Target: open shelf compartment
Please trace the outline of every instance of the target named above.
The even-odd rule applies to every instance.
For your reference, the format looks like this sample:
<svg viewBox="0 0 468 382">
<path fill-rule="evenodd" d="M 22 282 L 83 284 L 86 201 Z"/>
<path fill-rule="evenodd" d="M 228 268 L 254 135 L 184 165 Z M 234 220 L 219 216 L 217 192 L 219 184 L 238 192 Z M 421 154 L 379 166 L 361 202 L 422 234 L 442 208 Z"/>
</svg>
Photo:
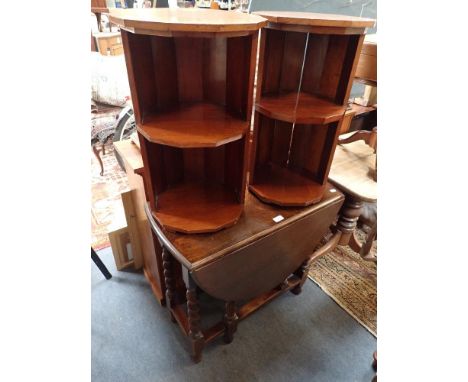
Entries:
<svg viewBox="0 0 468 382">
<path fill-rule="evenodd" d="M 253 83 L 258 36 L 258 30 L 243 30 L 232 33 L 200 33 L 196 30 L 190 31 L 179 31 L 165 35 L 137 33 L 122 29 L 122 36 L 129 79 L 144 165 L 145 191 L 153 215 L 161 226 L 168 230 L 191 234 L 213 232 L 235 224 L 242 213 L 245 194 L 247 167 L 247 133 L 249 129 L 253 102 Z"/>
<path fill-rule="evenodd" d="M 258 73 L 258 90 L 255 106 L 253 147 L 250 168 L 251 176 L 249 190 L 263 201 L 283 206 L 306 206 L 321 201 L 324 192 L 340 126 L 344 118 L 353 77 L 365 31 L 364 25 L 372 22 L 358 19 L 346 20 L 334 16 L 303 13 L 290 14 L 266 12 L 265 17 L 271 22 L 262 32 L 260 46 L 263 52 L 260 59 Z M 360 26 L 350 30 L 344 26 L 350 23 Z"/>
<path fill-rule="evenodd" d="M 339 129 L 339 122 L 334 122 L 327 124 L 295 124 L 293 129 L 292 123 L 269 118 L 262 114 L 255 112 L 255 119 L 256 123 L 254 140 L 256 145 L 251 162 L 251 176 L 249 188 L 252 193 L 265 202 L 283 206 L 306 206 L 320 201 L 325 190 L 328 174 L 336 144 L 336 139 Z"/>
</svg>

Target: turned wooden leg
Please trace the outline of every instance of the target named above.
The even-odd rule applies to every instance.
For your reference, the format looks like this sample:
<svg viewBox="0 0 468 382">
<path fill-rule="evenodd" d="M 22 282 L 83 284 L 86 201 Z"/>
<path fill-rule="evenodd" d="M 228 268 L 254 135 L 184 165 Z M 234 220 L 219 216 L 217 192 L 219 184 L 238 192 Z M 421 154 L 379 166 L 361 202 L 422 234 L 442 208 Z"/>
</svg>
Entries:
<svg viewBox="0 0 468 382">
<path fill-rule="evenodd" d="M 168 250 L 164 246 L 162 249 L 162 254 L 164 279 L 166 288 L 165 297 L 166 295 L 166 305 L 169 310 L 170 314 L 171 321 L 175 323 L 175 319 L 173 315 L 171 310 L 173 307 L 175 288 L 175 284 L 174 279 L 172 273 L 172 257 Z"/>
<path fill-rule="evenodd" d="M 337 229 L 342 232 L 342 235 L 339 242 L 339 245 L 349 245 L 355 252 L 360 253 L 361 247 L 355 236 L 355 231 L 359 217 L 361 214 L 363 205 L 362 201 L 353 198 L 347 195 L 343 206 L 340 211 L 340 214 L 337 225 Z"/>
<path fill-rule="evenodd" d="M 223 321 L 225 326 L 224 339 L 224 343 L 231 343 L 233 339 L 233 336 L 237 328 L 238 317 L 236 313 L 236 307 L 235 302 L 225 302 L 225 312 Z"/>
<path fill-rule="evenodd" d="M 186 294 L 187 302 L 187 312 L 188 318 L 189 334 L 188 332 L 190 343 L 192 360 L 197 363 L 201 361 L 202 356 L 202 352 L 204 345 L 204 337 L 201 328 L 200 324 L 201 320 L 199 311 L 200 309 L 197 297 L 196 290 L 196 286 L 190 276 L 188 284 Z"/>
<path fill-rule="evenodd" d="M 95 13 L 96 18 L 97 20 L 98 28 L 99 32 L 102 32 L 101 17 L 101 13 Z"/>
<path fill-rule="evenodd" d="M 308 258 L 295 273 L 300 279 L 300 280 L 299 284 L 294 287 L 291 291 L 293 294 L 298 295 L 302 292 L 302 288 L 307 278 L 311 266 L 311 262 Z"/>
<path fill-rule="evenodd" d="M 102 159 L 100 158 L 100 154 L 96 146 L 94 145 L 92 145 L 92 149 L 95 155 L 99 162 L 101 169 L 100 175 L 103 176 L 104 172 L 104 169 Z"/>
</svg>

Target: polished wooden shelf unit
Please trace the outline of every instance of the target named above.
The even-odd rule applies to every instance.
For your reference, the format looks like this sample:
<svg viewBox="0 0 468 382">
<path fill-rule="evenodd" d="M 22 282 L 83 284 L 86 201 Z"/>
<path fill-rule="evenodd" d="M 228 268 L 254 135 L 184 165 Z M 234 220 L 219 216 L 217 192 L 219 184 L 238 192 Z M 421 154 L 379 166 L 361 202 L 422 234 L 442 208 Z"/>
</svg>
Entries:
<svg viewBox="0 0 468 382">
<path fill-rule="evenodd" d="M 245 196 L 248 150 L 248 134 L 253 103 L 253 83 L 257 52 L 258 30 L 268 22 L 260 16 L 230 12 L 196 9 L 112 9 L 109 19 L 121 28 L 122 38 L 132 98 L 144 166 L 145 191 L 154 217 L 168 230 L 186 233 L 213 232 L 235 224 L 241 214 Z"/>
<path fill-rule="evenodd" d="M 260 44 L 260 54 L 255 112 L 255 123 L 250 171 L 251 175 L 249 189 L 261 200 L 283 206 L 305 206 L 318 202 L 322 198 L 335 148 L 340 125 L 343 120 L 366 28 L 375 24 L 373 20 L 346 16 L 295 12 L 260 12 L 256 13 L 270 20 L 267 27 L 263 29 Z"/>
</svg>

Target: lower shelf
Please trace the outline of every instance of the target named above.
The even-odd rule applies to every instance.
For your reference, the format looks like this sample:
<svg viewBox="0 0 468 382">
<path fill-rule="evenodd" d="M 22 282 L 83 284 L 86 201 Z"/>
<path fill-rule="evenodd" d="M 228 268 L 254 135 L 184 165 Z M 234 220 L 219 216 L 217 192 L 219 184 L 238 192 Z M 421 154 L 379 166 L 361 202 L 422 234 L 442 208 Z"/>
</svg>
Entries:
<svg viewBox="0 0 468 382">
<path fill-rule="evenodd" d="M 233 225 L 238 221 L 243 209 L 243 205 L 238 202 L 235 193 L 222 186 L 199 183 L 185 183 L 171 188 L 159 195 L 157 203 L 157 210 L 153 211 L 153 215 L 164 228 L 170 231 L 175 231 L 185 233 L 205 233 L 214 232 Z"/>
<path fill-rule="evenodd" d="M 256 170 L 254 181 L 249 186 L 249 190 L 261 200 L 267 203 L 272 203 L 281 206 L 307 206 L 311 204 L 319 202 L 322 198 L 325 190 L 325 185 L 321 185 L 313 180 L 291 171 L 289 169 L 274 165 L 270 165 Z"/>
</svg>

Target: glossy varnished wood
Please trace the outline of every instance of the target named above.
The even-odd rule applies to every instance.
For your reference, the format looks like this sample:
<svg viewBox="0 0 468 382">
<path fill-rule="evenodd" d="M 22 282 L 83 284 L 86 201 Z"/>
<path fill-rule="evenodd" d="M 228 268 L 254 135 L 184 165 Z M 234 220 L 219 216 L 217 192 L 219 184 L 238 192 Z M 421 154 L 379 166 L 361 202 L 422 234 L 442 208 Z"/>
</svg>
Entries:
<svg viewBox="0 0 468 382">
<path fill-rule="evenodd" d="M 153 213 L 157 220 L 168 230 L 190 233 L 215 232 L 221 229 L 235 224 L 239 218 L 242 212 L 242 205 L 237 202 L 236 195 L 229 189 L 220 185 L 216 185 L 199 183 L 182 183 L 182 184 L 168 189 L 159 195 L 157 207 L 156 211 Z"/>
<path fill-rule="evenodd" d="M 234 224 L 241 213 L 246 183 L 249 144 L 246 135 L 249 128 L 253 102 L 253 83 L 258 42 L 258 29 L 267 22 L 258 16 L 204 10 L 136 9 L 113 12 L 116 21 L 122 28 L 122 37 L 135 116 L 144 166 L 145 187 L 152 211 L 161 223 L 169 229 L 185 233 L 212 232 Z M 210 191 L 213 203 L 208 201 Z"/>
<path fill-rule="evenodd" d="M 189 9 L 151 8 L 153 9 L 112 9 L 110 13 L 110 21 L 117 25 L 123 29 L 137 33 L 147 34 L 152 33 L 167 36 L 172 32 L 209 33 L 220 34 L 234 32 L 243 32 L 256 31 L 266 24 L 267 20 L 259 16 L 238 12 L 226 12 L 219 10 L 204 10 L 195 8 Z"/>
<path fill-rule="evenodd" d="M 257 169 L 255 184 L 251 184 L 249 188 L 258 198 L 267 203 L 273 203 L 282 206 L 307 206 L 311 204 L 316 203 L 321 200 L 325 187 L 317 182 L 290 170 L 290 169 L 271 164 L 262 168 Z"/>
<path fill-rule="evenodd" d="M 304 206 L 319 202 L 324 191 L 336 144 L 337 136 L 344 120 L 353 77 L 356 69 L 366 27 L 373 25 L 373 20 L 345 16 L 294 12 L 261 12 L 270 22 L 263 30 L 260 45 L 264 53 L 259 62 L 259 91 L 256 98 L 253 145 L 250 168 L 251 175 L 249 190 L 263 201 L 283 206 Z"/>
<path fill-rule="evenodd" d="M 282 207 L 261 202 L 251 194 L 246 193 L 245 203 L 242 215 L 234 226 L 211 234 L 187 235 L 180 233 L 168 231 L 157 224 L 154 218 L 152 228 L 159 236 L 164 238 L 164 245 L 168 247 L 179 262 L 189 270 L 197 269 L 217 260 L 225 255 L 254 242 L 260 238 L 270 234 L 278 229 L 321 209 L 325 209 L 334 204 L 342 205 L 343 195 L 336 191 L 330 191 L 334 187 L 327 185 L 324 195 L 320 203 L 305 207 Z M 277 224 L 273 219 L 280 214 L 284 219 Z"/>
<path fill-rule="evenodd" d="M 343 28 L 347 27 L 356 28 L 360 28 L 371 27 L 375 25 L 375 20 L 358 17 L 343 15 L 319 13 L 305 12 L 270 11 L 257 11 L 253 14 L 259 15 L 267 19 L 271 22 L 289 25 L 302 25 L 322 27 L 336 27 Z"/>
<path fill-rule="evenodd" d="M 234 117 L 227 113 L 223 107 L 208 103 L 197 103 L 192 105 L 182 106 L 173 111 L 146 116 L 138 129 L 141 134 L 148 140 L 152 142 L 175 147 L 184 148 L 216 147 L 242 138 L 249 126 L 249 122 Z"/>
<path fill-rule="evenodd" d="M 326 124 L 338 121 L 342 118 L 346 108 L 345 106 L 337 105 L 327 100 L 302 92 L 298 93 L 288 93 L 275 96 L 263 96 L 256 105 L 256 110 L 270 118 L 295 123 Z"/>
</svg>

